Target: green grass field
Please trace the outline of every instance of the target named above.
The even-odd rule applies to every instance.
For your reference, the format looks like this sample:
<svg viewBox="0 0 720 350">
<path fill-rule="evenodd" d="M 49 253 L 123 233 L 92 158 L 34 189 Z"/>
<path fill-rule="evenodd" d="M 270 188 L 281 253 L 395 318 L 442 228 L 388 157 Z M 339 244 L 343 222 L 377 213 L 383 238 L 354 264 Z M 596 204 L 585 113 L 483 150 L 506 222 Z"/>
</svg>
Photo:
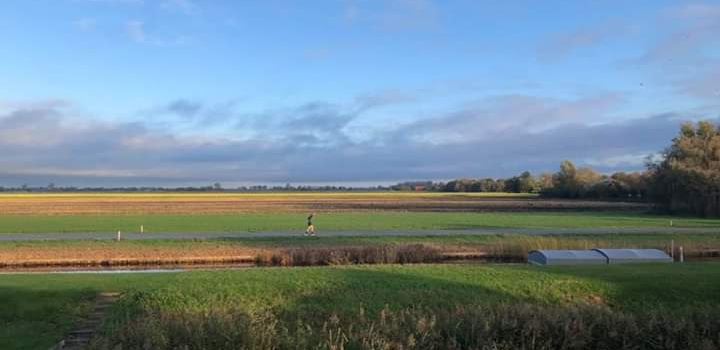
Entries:
<svg viewBox="0 0 720 350">
<path fill-rule="evenodd" d="M 95 293 L 102 291 L 122 291 L 128 296 L 116 315 L 121 319 L 131 310 L 154 310 L 158 312 L 196 312 L 239 309 L 251 312 L 270 309 L 281 314 L 296 315 L 309 320 L 335 313 L 339 315 L 353 315 L 362 307 L 371 315 L 386 307 L 395 309 L 417 306 L 433 309 L 475 304 L 526 303 L 541 305 L 577 305 L 599 302 L 617 310 L 636 310 L 672 308 L 674 313 L 681 313 L 683 309 L 716 306 L 720 304 L 720 263 L 689 263 L 668 265 L 534 268 L 527 266 L 462 265 L 364 266 L 321 268 L 263 268 L 233 271 L 167 274 L 105 275 L 5 275 L 0 278 L 0 349 L 46 349 L 69 329 L 74 319 L 89 309 L 89 302 Z"/>
<path fill-rule="evenodd" d="M 674 227 L 720 228 L 720 220 L 664 216 L 635 213 L 610 213 L 588 212 L 558 213 L 540 212 L 448 213 L 426 212 L 384 212 L 364 213 L 321 213 L 314 219 L 318 230 L 331 231 L 365 230 L 370 231 L 403 230 L 444 230 L 483 228 L 619 228 L 642 227 L 669 227 L 671 219 Z M 70 216 L 36 216 L 32 215 L 0 216 L 0 233 L 73 232 L 113 232 L 119 230 L 126 232 L 136 232 L 142 224 L 147 232 L 241 232 L 300 231 L 304 230 L 305 214 L 273 213 L 269 214 L 208 215 L 130 215 L 90 216 L 86 215 Z"/>
</svg>

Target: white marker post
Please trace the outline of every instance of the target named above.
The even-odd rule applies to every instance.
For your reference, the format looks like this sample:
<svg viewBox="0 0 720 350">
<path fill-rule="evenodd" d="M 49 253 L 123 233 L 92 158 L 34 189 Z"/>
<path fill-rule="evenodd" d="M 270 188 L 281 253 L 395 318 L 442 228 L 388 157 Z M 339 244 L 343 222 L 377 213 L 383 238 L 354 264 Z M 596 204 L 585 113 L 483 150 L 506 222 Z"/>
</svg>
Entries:
<svg viewBox="0 0 720 350">
<path fill-rule="evenodd" d="M 140 233 L 144 233 L 144 226 L 142 225 L 140 225 Z"/>
<path fill-rule="evenodd" d="M 684 255 L 683 246 L 680 246 L 679 248 L 680 258 L 680 262 L 683 263 L 684 261 Z"/>
<path fill-rule="evenodd" d="M 673 261 L 675 261 L 674 256 L 674 240 L 675 239 L 671 240 L 671 246 L 670 253 L 672 259 L 673 257 Z"/>
<path fill-rule="evenodd" d="M 119 229 L 117 232 L 117 241 L 119 242 L 121 239 L 121 232 Z"/>
</svg>

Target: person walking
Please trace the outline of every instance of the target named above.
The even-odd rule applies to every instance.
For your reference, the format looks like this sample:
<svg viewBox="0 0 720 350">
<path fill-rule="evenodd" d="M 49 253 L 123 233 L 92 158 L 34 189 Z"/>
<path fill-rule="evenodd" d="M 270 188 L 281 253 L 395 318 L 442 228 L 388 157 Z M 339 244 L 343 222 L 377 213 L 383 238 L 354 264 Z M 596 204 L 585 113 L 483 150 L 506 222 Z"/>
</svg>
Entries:
<svg viewBox="0 0 720 350">
<path fill-rule="evenodd" d="M 314 237 L 315 235 L 315 228 L 312 222 L 312 220 L 315 214 L 313 213 L 311 213 L 307 218 L 307 228 L 305 232 L 305 236 L 307 236 L 309 235 Z"/>
</svg>

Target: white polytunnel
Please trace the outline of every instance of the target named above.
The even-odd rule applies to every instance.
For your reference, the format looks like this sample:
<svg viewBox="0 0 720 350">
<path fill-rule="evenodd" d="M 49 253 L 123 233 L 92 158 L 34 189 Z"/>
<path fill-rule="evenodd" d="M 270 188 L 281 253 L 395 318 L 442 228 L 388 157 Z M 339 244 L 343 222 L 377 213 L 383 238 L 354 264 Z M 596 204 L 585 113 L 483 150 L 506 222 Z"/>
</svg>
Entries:
<svg viewBox="0 0 720 350">
<path fill-rule="evenodd" d="M 607 264 L 607 258 L 599 252 L 591 250 L 537 250 L 529 252 L 528 262 L 537 265 L 565 265 L 588 264 Z"/>
<path fill-rule="evenodd" d="M 673 260 L 670 256 L 661 250 L 653 249 L 593 249 L 593 251 L 597 251 L 607 257 L 609 264 L 626 263 L 660 262 L 672 262 Z"/>
<path fill-rule="evenodd" d="M 539 250 L 531 251 L 528 256 L 528 262 L 537 265 L 577 265 L 600 264 L 642 263 L 672 262 L 674 260 L 663 251 L 655 249 L 593 249 L 591 250 Z"/>
</svg>

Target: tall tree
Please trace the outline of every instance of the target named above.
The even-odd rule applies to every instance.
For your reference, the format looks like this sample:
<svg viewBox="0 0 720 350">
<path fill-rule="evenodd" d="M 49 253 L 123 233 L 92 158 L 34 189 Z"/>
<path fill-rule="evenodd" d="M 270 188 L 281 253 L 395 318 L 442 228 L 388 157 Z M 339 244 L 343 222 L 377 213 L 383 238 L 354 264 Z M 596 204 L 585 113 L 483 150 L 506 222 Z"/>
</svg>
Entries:
<svg viewBox="0 0 720 350">
<path fill-rule="evenodd" d="M 577 170 L 574 164 L 570 160 L 566 160 L 561 163 L 560 172 L 553 174 L 553 190 L 555 195 L 562 197 L 566 197 L 573 198 L 579 196 L 579 185 L 577 179 Z"/>
<path fill-rule="evenodd" d="M 673 141 L 672 145 L 664 151 L 664 157 L 662 161 L 649 164 L 649 170 L 652 175 L 652 196 L 657 202 L 670 211 L 686 211 L 703 216 L 720 216 L 720 128 L 709 121 L 703 121 L 696 124 L 688 123 L 683 125 L 679 134 Z"/>
</svg>

